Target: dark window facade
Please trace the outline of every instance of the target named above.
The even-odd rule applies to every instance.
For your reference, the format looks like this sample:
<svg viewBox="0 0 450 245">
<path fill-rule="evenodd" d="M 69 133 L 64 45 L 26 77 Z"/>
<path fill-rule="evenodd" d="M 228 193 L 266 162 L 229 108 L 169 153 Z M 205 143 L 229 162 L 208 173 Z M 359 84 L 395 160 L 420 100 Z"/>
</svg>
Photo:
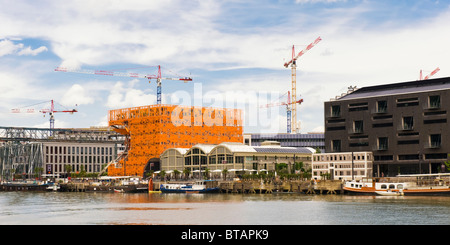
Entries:
<svg viewBox="0 0 450 245">
<path fill-rule="evenodd" d="M 324 106 L 325 112 L 325 152 L 343 152 L 372 151 L 374 156 L 374 177 L 389 176 L 400 174 L 437 173 L 450 152 L 450 143 L 447 138 L 449 128 L 450 94 L 450 78 L 440 78 L 427 80 L 384 85 L 362 88 L 334 100 L 325 102 Z"/>
</svg>

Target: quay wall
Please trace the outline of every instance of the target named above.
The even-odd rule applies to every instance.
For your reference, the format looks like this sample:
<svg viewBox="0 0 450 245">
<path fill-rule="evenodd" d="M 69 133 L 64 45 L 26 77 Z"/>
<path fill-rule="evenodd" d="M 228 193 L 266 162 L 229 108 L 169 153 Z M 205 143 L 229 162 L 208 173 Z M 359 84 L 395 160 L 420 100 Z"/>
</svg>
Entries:
<svg viewBox="0 0 450 245">
<path fill-rule="evenodd" d="M 268 194 L 276 192 L 314 194 L 343 194 L 342 183 L 341 181 L 335 181 L 329 180 L 316 182 L 314 181 L 302 181 L 298 180 L 276 181 L 245 180 L 247 181 L 219 181 L 218 186 L 220 190 L 220 193 L 255 193 Z M 112 192 L 116 189 L 122 190 L 125 192 L 134 192 L 137 187 L 131 186 L 93 186 L 87 183 L 66 183 L 60 185 L 60 191 L 65 192 Z M 168 183 L 163 181 L 153 181 L 153 190 L 158 191 L 162 183 Z M 184 181 L 171 181 L 170 183 L 182 182 Z"/>
</svg>

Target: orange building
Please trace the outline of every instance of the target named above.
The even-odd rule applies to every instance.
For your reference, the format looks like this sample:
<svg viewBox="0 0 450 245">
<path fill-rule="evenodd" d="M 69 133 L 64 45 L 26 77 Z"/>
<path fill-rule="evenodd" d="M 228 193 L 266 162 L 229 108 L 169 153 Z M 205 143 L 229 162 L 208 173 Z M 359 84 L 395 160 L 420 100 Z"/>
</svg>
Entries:
<svg viewBox="0 0 450 245">
<path fill-rule="evenodd" d="M 108 119 L 109 125 L 116 131 L 126 136 L 126 150 L 122 158 L 116 163 L 109 166 L 108 171 L 108 175 L 113 176 L 144 176 L 144 170 L 151 159 L 159 158 L 164 151 L 169 148 L 189 148 L 197 144 L 218 144 L 224 142 L 243 142 L 243 132 L 241 114 L 241 110 L 235 109 L 167 105 L 150 105 L 146 106 L 113 110 L 109 111 Z"/>
</svg>

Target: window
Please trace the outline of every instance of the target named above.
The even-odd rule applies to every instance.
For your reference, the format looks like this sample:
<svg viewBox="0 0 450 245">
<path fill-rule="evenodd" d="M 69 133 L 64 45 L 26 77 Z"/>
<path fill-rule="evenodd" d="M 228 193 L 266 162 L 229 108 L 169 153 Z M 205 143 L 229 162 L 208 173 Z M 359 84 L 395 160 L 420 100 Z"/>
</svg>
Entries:
<svg viewBox="0 0 450 245">
<path fill-rule="evenodd" d="M 376 112 L 379 113 L 386 113 L 387 111 L 387 101 L 377 101 L 376 108 Z"/>
<path fill-rule="evenodd" d="M 419 100 L 416 96 L 415 98 L 408 98 L 398 99 L 397 102 L 397 107 L 404 107 L 415 106 L 419 105 Z"/>
<path fill-rule="evenodd" d="M 341 140 L 332 140 L 332 146 L 333 152 L 340 152 L 341 150 Z"/>
<path fill-rule="evenodd" d="M 363 102 L 359 103 L 349 104 L 349 109 L 350 113 L 352 111 L 363 111 L 368 110 L 368 102 Z"/>
<path fill-rule="evenodd" d="M 433 148 L 439 148 L 441 145 L 441 134 L 431 134 L 429 138 L 430 142 L 430 147 Z"/>
<path fill-rule="evenodd" d="M 354 133 L 363 133 L 363 121 L 361 120 L 357 120 L 359 121 L 354 121 Z"/>
<path fill-rule="evenodd" d="M 412 130 L 413 128 L 413 117 L 403 117 L 402 129 L 405 130 Z"/>
<path fill-rule="evenodd" d="M 331 108 L 331 116 L 334 117 L 340 117 L 341 113 L 341 110 L 340 105 L 333 105 Z"/>
<path fill-rule="evenodd" d="M 429 108 L 440 108 L 440 95 L 432 95 L 434 96 L 429 96 Z"/>
<path fill-rule="evenodd" d="M 378 150 L 387 150 L 388 148 L 388 138 L 386 137 L 379 137 L 378 140 Z"/>
</svg>

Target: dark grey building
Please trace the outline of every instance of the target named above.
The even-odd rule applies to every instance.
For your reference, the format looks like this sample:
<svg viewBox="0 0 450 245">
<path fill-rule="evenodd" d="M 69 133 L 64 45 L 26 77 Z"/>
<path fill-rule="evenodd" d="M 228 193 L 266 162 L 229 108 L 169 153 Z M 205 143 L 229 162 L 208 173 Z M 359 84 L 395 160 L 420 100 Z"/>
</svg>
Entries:
<svg viewBox="0 0 450 245">
<path fill-rule="evenodd" d="M 444 171 L 444 164 L 450 152 L 450 127 L 449 123 L 450 101 L 450 78 L 441 78 L 367 87 L 356 89 L 340 97 L 325 103 L 324 109 L 325 123 L 325 146 L 326 152 L 345 152 L 372 151 L 374 156 L 373 167 L 374 176 L 393 176 L 401 174 L 435 173 Z"/>
</svg>

